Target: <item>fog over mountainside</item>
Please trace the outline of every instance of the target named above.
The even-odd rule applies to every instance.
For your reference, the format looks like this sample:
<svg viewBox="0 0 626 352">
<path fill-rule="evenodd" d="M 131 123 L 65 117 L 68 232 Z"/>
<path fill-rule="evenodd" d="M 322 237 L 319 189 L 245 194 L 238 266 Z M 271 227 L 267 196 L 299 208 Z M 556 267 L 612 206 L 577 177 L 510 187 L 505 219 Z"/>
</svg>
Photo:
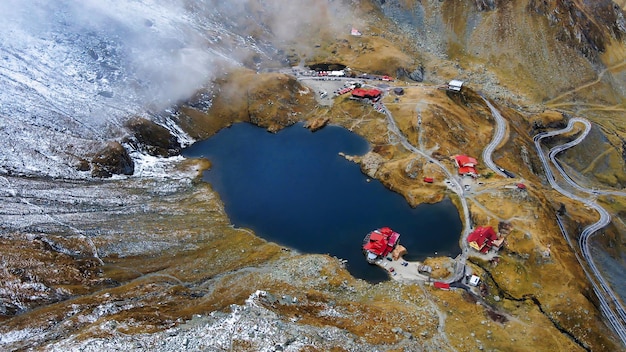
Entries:
<svg viewBox="0 0 626 352">
<path fill-rule="evenodd" d="M 225 68 L 249 63 L 252 57 L 273 60 L 277 58 L 276 50 L 267 37 L 277 42 L 293 39 L 299 32 L 295 29 L 315 20 L 319 12 L 342 13 L 322 6 L 303 12 L 298 6 L 299 2 L 272 1 L 260 3 L 253 1 L 96 1 L 26 1 L 8 0 L 0 3 L 0 11 L 7 20 L 0 29 L 2 39 L 0 70 L 0 115 L 1 137 L 9 147 L 0 152 L 1 171 L 22 174 L 81 177 L 75 166 L 80 159 L 96 153 L 104 141 L 125 135 L 124 123 L 133 115 L 150 117 L 189 98 L 199 89 L 210 85 L 212 79 L 224 73 Z"/>
</svg>

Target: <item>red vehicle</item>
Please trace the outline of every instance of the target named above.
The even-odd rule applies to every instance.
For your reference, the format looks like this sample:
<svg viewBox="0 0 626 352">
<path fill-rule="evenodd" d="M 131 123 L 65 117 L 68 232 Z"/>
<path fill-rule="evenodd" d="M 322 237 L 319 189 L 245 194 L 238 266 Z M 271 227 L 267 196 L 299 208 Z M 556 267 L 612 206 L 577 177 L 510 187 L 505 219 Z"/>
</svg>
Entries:
<svg viewBox="0 0 626 352">
<path fill-rule="evenodd" d="M 434 287 L 438 288 L 442 290 L 450 290 L 450 285 L 446 283 L 440 282 L 434 282 Z"/>
<path fill-rule="evenodd" d="M 353 90 L 355 88 L 351 87 L 346 87 L 344 88 L 343 88 L 337 92 L 337 95 L 342 95 L 347 93 Z"/>
</svg>

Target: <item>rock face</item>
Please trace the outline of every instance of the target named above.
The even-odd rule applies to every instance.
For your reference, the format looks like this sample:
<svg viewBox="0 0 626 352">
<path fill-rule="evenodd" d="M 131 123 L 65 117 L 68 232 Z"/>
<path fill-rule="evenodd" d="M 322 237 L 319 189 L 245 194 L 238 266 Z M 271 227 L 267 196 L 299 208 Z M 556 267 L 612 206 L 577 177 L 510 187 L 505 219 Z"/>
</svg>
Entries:
<svg viewBox="0 0 626 352">
<path fill-rule="evenodd" d="M 330 120 L 331 119 L 327 116 L 323 116 L 308 121 L 305 123 L 305 127 L 309 129 L 313 132 L 318 130 L 322 128 L 327 125 Z"/>
<path fill-rule="evenodd" d="M 134 171 L 134 163 L 127 151 L 119 142 L 112 141 L 108 143 L 106 147 L 99 151 L 92 159 L 92 169 L 91 174 L 93 177 L 106 178 L 110 177 L 114 174 L 128 175 L 132 175 Z"/>
<path fill-rule="evenodd" d="M 126 141 L 131 144 L 136 148 L 150 155 L 165 157 L 178 155 L 182 147 L 176 137 L 172 135 L 168 129 L 149 120 L 142 118 L 136 118 L 128 121 L 126 125 L 133 135 L 133 136 Z"/>
<path fill-rule="evenodd" d="M 587 56 L 595 60 L 598 54 L 605 51 L 612 38 L 621 39 L 626 33 L 626 22 L 623 11 L 613 0 L 581 1 L 564 1 L 554 0 L 550 1 L 530 0 L 528 4 L 529 9 L 546 17 L 552 25 L 558 28 L 558 39 L 565 42 L 579 50 Z"/>
<path fill-rule="evenodd" d="M 420 65 L 420 66 L 410 71 L 404 68 L 399 68 L 396 73 L 397 77 L 401 78 L 406 77 L 416 82 L 422 82 L 424 79 L 425 70 L 423 66 Z"/>
<path fill-rule="evenodd" d="M 497 0 L 475 0 L 476 6 L 477 7 L 479 11 L 487 11 L 496 9 L 497 4 Z"/>
<path fill-rule="evenodd" d="M 379 153 L 369 152 L 361 158 L 360 163 L 362 169 L 364 173 L 370 177 L 374 178 L 381 165 L 386 161 Z"/>
</svg>

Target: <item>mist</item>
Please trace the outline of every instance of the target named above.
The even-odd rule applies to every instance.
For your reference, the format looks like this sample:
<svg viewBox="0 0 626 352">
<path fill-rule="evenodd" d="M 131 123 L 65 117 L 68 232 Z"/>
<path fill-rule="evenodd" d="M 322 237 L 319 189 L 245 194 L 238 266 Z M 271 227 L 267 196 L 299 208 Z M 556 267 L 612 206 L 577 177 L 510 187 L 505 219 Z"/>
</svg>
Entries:
<svg viewBox="0 0 626 352">
<path fill-rule="evenodd" d="M 0 161 L 5 168 L 44 171 L 52 166 L 39 164 L 59 162 L 58 155 L 67 152 L 62 143 L 72 144 L 72 153 L 80 155 L 89 152 L 89 141 L 101 141 L 119 136 L 126 120 L 133 116 L 148 116 L 183 102 L 233 66 L 243 66 L 253 54 L 266 60 L 280 60 L 275 43 L 291 42 L 297 48 L 299 36 L 310 35 L 312 28 L 324 28 L 328 31 L 348 31 L 351 19 L 350 8 L 339 1 L 317 0 L 306 1 L 216 0 L 56 0 L 3 0 L 0 4 L 0 12 L 5 20 L 0 28 L 0 83 L 4 89 L 0 92 L 0 137 L 17 147 L 10 155 L 0 152 Z M 304 54 L 310 49 L 302 45 L 297 51 Z"/>
<path fill-rule="evenodd" d="M 332 15 L 339 14 L 343 19 L 346 10 L 333 2 L 332 10 L 328 1 L 280 1 L 234 0 L 228 1 L 206 0 L 133 1 L 119 0 L 31 1 L 5 0 L 0 5 L 0 11 L 8 21 L 0 29 L 5 61 L 22 61 L 27 68 L 32 64 L 41 71 L 39 77 L 30 77 L 41 84 L 43 80 L 67 79 L 66 88 L 71 89 L 73 85 L 83 93 L 110 99 L 123 94 L 123 103 L 131 105 L 117 107 L 123 111 L 133 106 L 162 108 L 189 97 L 192 93 L 223 72 L 223 65 L 239 65 L 253 54 L 269 55 L 266 51 L 272 42 L 297 41 L 297 36 L 307 33 L 298 30 L 310 28 L 314 24 L 331 29 L 339 20 Z M 44 56 L 22 57 L 19 52 L 27 52 L 39 43 L 52 41 L 51 46 L 37 51 Z M 46 61 L 43 67 L 38 65 L 39 58 Z M 270 44 L 257 42 L 259 36 Z"/>
</svg>

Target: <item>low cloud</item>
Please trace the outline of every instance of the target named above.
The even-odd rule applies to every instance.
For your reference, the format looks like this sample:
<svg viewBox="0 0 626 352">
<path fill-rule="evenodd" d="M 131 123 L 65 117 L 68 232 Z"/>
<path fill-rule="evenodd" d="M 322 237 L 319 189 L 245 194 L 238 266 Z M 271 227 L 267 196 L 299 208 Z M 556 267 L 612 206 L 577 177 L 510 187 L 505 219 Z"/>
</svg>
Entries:
<svg viewBox="0 0 626 352">
<path fill-rule="evenodd" d="M 10 152 L 0 152 L 0 160 L 11 169 L 49 169 L 47 165 L 33 161 L 36 155 L 44 163 L 54 163 L 64 150 L 72 149 L 74 155 L 82 155 L 89 141 L 102 141 L 124 134 L 122 126 L 129 117 L 157 112 L 184 101 L 227 70 L 228 66 L 250 64 L 252 55 L 267 60 L 281 58 L 276 45 L 297 45 L 305 38 L 316 35 L 321 27 L 327 32 L 349 30 L 350 10 L 342 1 L 320 0 L 229 0 L 55 0 L 2 0 L 0 6 L 4 21 L 0 29 L 0 110 L 0 137 L 15 148 Z M 305 54 L 310 48 L 303 43 L 296 53 Z"/>
<path fill-rule="evenodd" d="M 307 31 L 322 27 L 328 30 L 344 27 L 345 14 L 350 12 L 340 2 L 323 0 L 301 1 L 284 1 L 238 0 L 224 1 L 178 0 L 162 1 L 150 0 L 130 1 L 122 0 L 28 1 L 6 0 L 0 4 L 0 10 L 7 20 L 0 31 L 3 37 L 9 38 L 16 33 L 19 41 L 9 42 L 9 52 L 29 51 L 29 41 L 55 41 L 64 57 L 55 57 L 50 53 L 45 53 L 48 63 L 41 75 L 51 74 L 50 80 L 59 79 L 60 70 L 68 71 L 68 65 L 76 65 L 77 76 L 67 78 L 68 90 L 74 84 L 79 91 L 112 99 L 122 95 L 141 106 L 162 108 L 187 98 L 196 90 L 222 72 L 222 65 L 237 65 L 256 52 L 261 52 L 273 43 L 289 41 L 298 42 L 299 36 L 308 35 Z M 85 79 L 94 84 L 81 84 L 80 79 Z M 71 62 L 58 62 L 64 58 Z"/>
</svg>

